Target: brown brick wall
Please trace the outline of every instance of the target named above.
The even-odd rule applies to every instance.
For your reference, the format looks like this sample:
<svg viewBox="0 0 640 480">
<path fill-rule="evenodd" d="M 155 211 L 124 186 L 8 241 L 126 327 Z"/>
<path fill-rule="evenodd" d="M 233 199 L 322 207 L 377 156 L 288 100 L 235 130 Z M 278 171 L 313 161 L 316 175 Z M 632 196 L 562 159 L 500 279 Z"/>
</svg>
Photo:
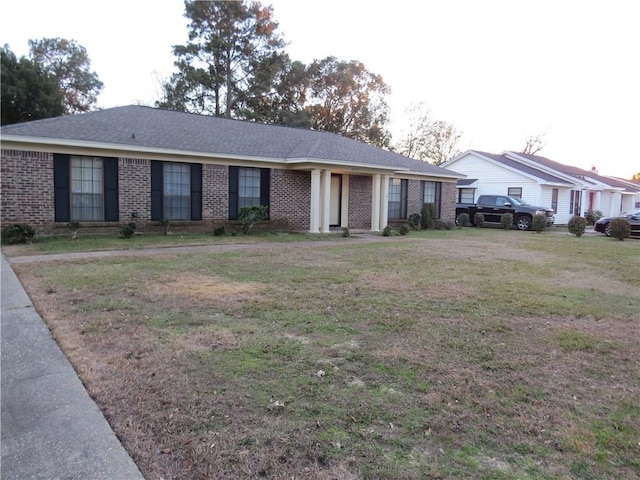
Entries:
<svg viewBox="0 0 640 480">
<path fill-rule="evenodd" d="M 3 149 L 1 163 L 1 225 L 17 222 L 33 224 L 43 234 L 54 230 L 53 155 L 48 153 L 19 151 Z M 277 227 L 305 231 L 309 230 L 310 212 L 310 172 L 278 169 L 271 169 L 270 201 L 270 222 Z M 137 213 L 136 223 L 142 228 L 150 223 L 151 198 L 150 189 L 151 182 L 150 159 L 120 158 L 118 167 L 120 223 L 130 222 L 132 211 Z M 203 222 L 181 222 L 191 229 L 210 229 L 212 225 L 228 225 L 229 184 L 229 166 L 204 164 L 203 169 Z M 349 220 L 348 225 L 350 229 L 371 229 L 372 177 L 364 175 L 349 175 Z M 442 182 L 442 211 L 441 218 L 454 220 L 455 214 L 456 183 Z M 409 179 L 407 215 L 421 211 L 421 181 Z"/>
<path fill-rule="evenodd" d="M 28 223 L 36 227 L 38 231 L 43 231 L 43 227 L 53 224 L 54 218 L 53 167 L 53 155 L 48 153 L 23 151 L 2 149 L 0 173 L 1 177 L 0 204 L 1 212 L 0 223 L 4 225 L 12 223 Z"/>
<path fill-rule="evenodd" d="M 278 225 L 294 230 L 301 230 L 308 231 L 310 227 L 310 200 L 311 178 L 310 172 L 300 171 L 294 171 L 278 169 L 271 169 L 271 176 L 270 199 L 270 217 L 271 221 Z"/>
<path fill-rule="evenodd" d="M 371 225 L 372 185 L 372 178 L 369 176 L 364 176 L 350 175 L 349 180 L 349 215 L 348 228 L 353 229 L 371 229 Z"/>
<path fill-rule="evenodd" d="M 151 201 L 151 178 L 150 161 L 146 159 L 120 158 L 118 166 L 119 209 L 120 221 L 125 222 L 132 221 L 131 215 L 134 211 L 137 215 L 137 219 L 132 220 L 138 224 L 145 224 L 150 221 Z"/>
<path fill-rule="evenodd" d="M 455 212 L 457 193 L 457 187 L 455 182 L 443 182 L 441 192 L 441 219 L 455 221 Z"/>
<path fill-rule="evenodd" d="M 420 213 L 422 208 L 422 182 L 419 180 L 409 180 L 408 183 L 407 206 L 407 219 L 411 214 L 416 213 Z"/>
</svg>

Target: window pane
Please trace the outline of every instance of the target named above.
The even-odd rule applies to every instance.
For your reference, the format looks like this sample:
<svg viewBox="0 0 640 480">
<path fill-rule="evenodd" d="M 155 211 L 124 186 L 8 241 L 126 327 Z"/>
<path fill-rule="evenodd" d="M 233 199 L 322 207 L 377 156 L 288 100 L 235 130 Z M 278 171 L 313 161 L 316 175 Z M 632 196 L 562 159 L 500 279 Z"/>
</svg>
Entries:
<svg viewBox="0 0 640 480">
<path fill-rule="evenodd" d="M 189 164 L 173 163 L 163 163 L 163 190 L 164 196 L 163 201 L 164 213 L 163 211 L 164 218 L 175 220 L 188 220 L 191 218 L 190 207 L 190 195 L 191 187 L 190 183 L 191 171 Z"/>
<path fill-rule="evenodd" d="M 475 189 L 470 188 L 464 189 L 464 188 L 459 190 L 460 199 L 460 203 L 468 203 L 470 204 L 474 202 L 475 190 Z"/>
<path fill-rule="evenodd" d="M 72 156 L 71 159 L 71 219 L 75 221 L 104 221 L 104 210 L 103 187 L 104 183 L 103 174 L 103 163 L 101 158 Z"/>
<path fill-rule="evenodd" d="M 404 218 L 405 214 L 403 207 L 406 205 L 406 199 L 402 199 L 402 179 L 394 178 L 389 179 L 388 204 L 388 218 L 395 219 Z"/>
<path fill-rule="evenodd" d="M 516 197 L 518 198 L 522 198 L 522 188 L 520 187 L 509 187 L 507 192 L 508 196 Z"/>
<path fill-rule="evenodd" d="M 238 207 L 241 208 L 248 206 L 260 206 L 260 182 L 261 176 L 259 168 L 239 168 L 239 190 Z"/>
</svg>

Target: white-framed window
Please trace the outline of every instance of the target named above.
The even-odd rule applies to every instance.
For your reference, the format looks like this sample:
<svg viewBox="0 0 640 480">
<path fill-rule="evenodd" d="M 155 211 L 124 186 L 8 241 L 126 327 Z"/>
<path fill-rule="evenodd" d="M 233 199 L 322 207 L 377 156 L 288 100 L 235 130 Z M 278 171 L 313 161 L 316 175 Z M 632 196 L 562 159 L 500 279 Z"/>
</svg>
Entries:
<svg viewBox="0 0 640 480">
<path fill-rule="evenodd" d="M 104 173 L 103 162 L 101 158 L 80 156 L 71 156 L 71 221 L 104 221 Z"/>
<path fill-rule="evenodd" d="M 458 189 L 458 202 L 461 203 L 466 203 L 470 204 L 474 203 L 475 193 L 475 189 L 473 188 L 462 188 Z"/>
<path fill-rule="evenodd" d="M 179 163 L 163 163 L 163 212 L 164 218 L 174 220 L 189 220 L 191 217 L 191 172 L 189 164 Z"/>
<path fill-rule="evenodd" d="M 508 190 L 507 195 L 513 197 L 522 198 L 522 196 L 523 192 L 522 187 L 509 187 Z"/>
</svg>

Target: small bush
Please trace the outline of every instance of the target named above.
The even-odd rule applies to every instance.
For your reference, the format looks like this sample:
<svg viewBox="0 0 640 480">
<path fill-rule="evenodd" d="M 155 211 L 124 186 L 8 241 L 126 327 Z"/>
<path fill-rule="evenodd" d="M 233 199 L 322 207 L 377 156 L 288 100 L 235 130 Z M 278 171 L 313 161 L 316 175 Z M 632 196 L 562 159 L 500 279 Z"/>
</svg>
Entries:
<svg viewBox="0 0 640 480">
<path fill-rule="evenodd" d="M 474 215 L 474 224 L 475 224 L 477 228 L 479 228 L 483 227 L 485 222 L 485 218 L 483 214 L 479 212 L 476 212 Z"/>
<path fill-rule="evenodd" d="M 120 238 L 128 239 L 132 237 L 134 237 L 133 236 L 135 232 L 135 224 L 131 223 L 130 224 L 122 226 L 120 230 Z"/>
<path fill-rule="evenodd" d="M 611 236 L 621 241 L 630 236 L 630 225 L 629 221 L 625 218 L 615 218 L 610 222 Z"/>
<path fill-rule="evenodd" d="M 577 237 L 581 237 L 585 233 L 585 229 L 587 224 L 587 220 L 581 216 L 575 215 L 569 221 L 567 226 L 570 233 Z"/>
<path fill-rule="evenodd" d="M 244 234 L 249 234 L 253 227 L 260 221 L 267 220 L 268 216 L 268 206 L 264 205 L 260 205 L 258 206 L 252 206 L 242 207 L 239 211 L 238 218 L 241 223 L 241 229 Z"/>
<path fill-rule="evenodd" d="M 603 217 L 603 213 L 601 211 L 597 210 L 590 210 L 585 213 L 585 217 L 587 224 L 587 225 L 592 226 L 601 218 Z"/>
<path fill-rule="evenodd" d="M 71 231 L 71 237 L 73 240 L 77 240 L 79 238 L 78 231 L 79 230 L 81 225 L 78 221 L 72 221 L 67 224 L 67 229 L 68 227 Z"/>
<path fill-rule="evenodd" d="M 503 214 L 502 214 L 500 223 L 502 228 L 506 230 L 512 229 L 513 225 L 513 214 L 509 213 L 505 213 Z"/>
<path fill-rule="evenodd" d="M 170 219 L 166 218 L 164 218 L 159 221 L 159 222 L 162 227 L 162 231 L 164 235 L 168 235 L 170 228 Z"/>
<path fill-rule="evenodd" d="M 5 244 L 31 243 L 35 235 L 35 230 L 31 225 L 20 223 L 15 223 L 6 226 L 0 231 L 1 241 L 4 245 Z"/>
<path fill-rule="evenodd" d="M 433 228 L 436 230 L 451 230 L 454 228 L 455 224 L 454 222 L 450 220 L 445 220 L 439 219 L 435 221 Z"/>
<path fill-rule="evenodd" d="M 420 230 L 421 228 L 421 219 L 422 217 L 420 213 L 414 213 L 410 215 L 408 219 L 411 229 L 416 230 Z"/>
<path fill-rule="evenodd" d="M 421 225 L 423 229 L 429 228 L 433 228 L 436 218 L 436 205 L 433 203 L 424 203 L 422 208 L 421 217 Z"/>
<path fill-rule="evenodd" d="M 402 224 L 398 229 L 398 233 L 403 236 L 408 234 L 410 232 L 410 228 L 409 225 Z"/>
<path fill-rule="evenodd" d="M 387 225 L 382 231 L 382 236 L 391 236 L 393 235 L 393 231 L 391 227 Z"/>
<path fill-rule="evenodd" d="M 459 228 L 470 225 L 470 218 L 468 213 L 462 213 L 457 216 L 456 220 L 456 224 Z"/>
<path fill-rule="evenodd" d="M 342 230 L 342 232 L 341 236 L 345 238 L 349 238 L 350 237 L 350 233 L 348 228 L 344 227 Z"/>
<path fill-rule="evenodd" d="M 533 222 L 532 227 L 535 232 L 540 233 L 546 229 L 546 216 L 543 214 L 536 214 L 533 218 Z"/>
<path fill-rule="evenodd" d="M 224 236 L 225 234 L 225 227 L 223 226 L 217 226 L 219 227 L 215 227 L 213 231 L 213 235 L 216 237 Z"/>
</svg>

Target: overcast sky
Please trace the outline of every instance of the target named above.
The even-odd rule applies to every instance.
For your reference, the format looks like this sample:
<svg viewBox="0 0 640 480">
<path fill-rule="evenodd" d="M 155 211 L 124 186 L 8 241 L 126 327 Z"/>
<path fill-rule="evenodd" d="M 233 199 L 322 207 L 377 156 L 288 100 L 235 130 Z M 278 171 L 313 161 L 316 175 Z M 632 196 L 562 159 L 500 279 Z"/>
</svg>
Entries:
<svg viewBox="0 0 640 480">
<path fill-rule="evenodd" d="M 497 153 L 524 148 L 526 138 L 545 133 L 545 145 L 540 154 L 562 163 L 588 169 L 595 165 L 602 174 L 629 178 L 640 169 L 640 154 L 636 144 L 640 136 L 640 32 L 636 0 L 398 0 L 394 2 L 369 0 L 263 0 L 272 6 L 291 57 L 306 63 L 332 55 L 341 60 L 360 60 L 370 72 L 381 75 L 390 88 L 391 130 L 396 139 L 404 126 L 402 120 L 407 105 L 425 101 L 435 118 L 453 123 L 462 134 L 461 150 L 474 149 Z M 72 0 L 7 0 L 1 7 L 0 43 L 8 45 L 19 56 L 28 54 L 28 40 L 55 37 L 73 39 L 87 49 L 93 68 L 105 85 L 97 104 L 102 108 L 139 103 L 151 105 L 160 96 L 160 82 L 173 72 L 172 45 L 187 43 L 187 31 L 182 0 L 113 0 L 100 2 Z"/>
</svg>

